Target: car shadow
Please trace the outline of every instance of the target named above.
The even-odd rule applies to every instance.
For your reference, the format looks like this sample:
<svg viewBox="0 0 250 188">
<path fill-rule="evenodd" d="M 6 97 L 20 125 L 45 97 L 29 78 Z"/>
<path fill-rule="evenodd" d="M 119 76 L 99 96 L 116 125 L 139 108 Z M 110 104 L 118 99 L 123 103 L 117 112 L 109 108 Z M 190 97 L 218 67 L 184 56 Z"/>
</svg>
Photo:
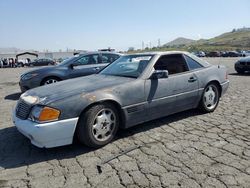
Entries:
<svg viewBox="0 0 250 188">
<path fill-rule="evenodd" d="M 161 126 L 171 124 L 169 123 L 175 122 L 180 120 L 185 119 L 192 116 L 198 116 L 203 114 L 205 114 L 200 111 L 196 109 L 191 109 L 193 110 L 189 110 L 181 112 L 168 116 L 154 120 L 141 124 L 140 124 L 124 130 L 119 130 L 117 134 L 117 138 L 115 139 L 121 139 L 127 137 L 132 136 L 135 134 L 153 129 Z"/>
<path fill-rule="evenodd" d="M 37 163 L 56 159 L 57 160 L 67 159 L 74 158 L 77 156 L 85 154 L 89 152 L 97 150 L 84 146 L 77 142 L 71 145 L 53 148 L 48 149 L 44 149 L 38 148 L 32 145 L 29 140 L 25 137 L 13 126 L 8 128 L 0 129 L 0 169 L 3 168 L 7 169 L 20 167 Z M 183 112 L 152 121 L 138 125 L 128 129 L 124 130 L 119 130 L 115 140 L 118 140 L 129 137 L 136 134 L 141 132 L 150 130 L 160 126 L 168 124 L 179 120 L 184 119 L 190 116 L 196 116 L 202 114 L 196 110 L 189 110 Z"/>
<path fill-rule="evenodd" d="M 19 99 L 22 93 L 18 92 L 16 93 L 15 93 L 8 95 L 3 98 L 6 100 L 14 100 L 15 101 Z"/>
<path fill-rule="evenodd" d="M 227 75 L 236 76 L 250 76 L 250 72 L 246 72 L 241 74 L 239 73 L 233 72 L 235 73 L 230 73 Z"/>
</svg>

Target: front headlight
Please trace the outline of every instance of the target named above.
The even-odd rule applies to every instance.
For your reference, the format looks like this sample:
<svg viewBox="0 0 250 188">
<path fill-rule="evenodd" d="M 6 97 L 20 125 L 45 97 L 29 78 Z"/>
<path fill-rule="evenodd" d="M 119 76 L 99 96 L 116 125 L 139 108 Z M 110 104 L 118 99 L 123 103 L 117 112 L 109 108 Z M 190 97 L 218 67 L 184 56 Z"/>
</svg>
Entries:
<svg viewBox="0 0 250 188">
<path fill-rule="evenodd" d="M 34 104 L 40 101 L 39 97 L 35 96 L 31 96 L 26 94 L 28 93 L 24 93 L 20 96 L 20 100 L 21 99 L 30 104 Z"/>
<path fill-rule="evenodd" d="M 58 120 L 60 115 L 60 111 L 56 109 L 50 107 L 44 106 L 34 106 L 32 109 L 31 113 L 30 114 L 30 119 L 32 120 L 40 123 L 54 121 Z"/>
<path fill-rule="evenodd" d="M 28 73 L 26 74 L 21 76 L 21 79 L 24 80 L 28 80 L 38 75 L 38 73 Z"/>
</svg>

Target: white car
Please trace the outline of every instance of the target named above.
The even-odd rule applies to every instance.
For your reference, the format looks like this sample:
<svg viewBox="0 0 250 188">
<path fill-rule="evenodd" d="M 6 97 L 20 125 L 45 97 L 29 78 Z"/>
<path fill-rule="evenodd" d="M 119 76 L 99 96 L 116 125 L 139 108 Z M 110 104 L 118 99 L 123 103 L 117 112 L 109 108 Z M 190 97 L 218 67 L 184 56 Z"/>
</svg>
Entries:
<svg viewBox="0 0 250 188">
<path fill-rule="evenodd" d="M 23 67 L 28 65 L 28 61 L 25 59 L 18 59 L 18 65 L 19 67 Z"/>
<path fill-rule="evenodd" d="M 250 50 L 246 51 L 243 51 L 242 54 L 243 57 L 250 56 Z"/>
</svg>

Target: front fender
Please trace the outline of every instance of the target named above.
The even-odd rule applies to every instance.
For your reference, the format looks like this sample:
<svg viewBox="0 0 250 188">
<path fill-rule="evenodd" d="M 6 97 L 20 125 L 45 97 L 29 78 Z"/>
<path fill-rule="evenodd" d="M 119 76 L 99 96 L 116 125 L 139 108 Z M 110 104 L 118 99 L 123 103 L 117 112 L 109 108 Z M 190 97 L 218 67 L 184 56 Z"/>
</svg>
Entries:
<svg viewBox="0 0 250 188">
<path fill-rule="evenodd" d="M 60 120 L 71 118 L 79 117 L 82 112 L 91 105 L 105 101 L 113 101 L 122 106 L 121 100 L 115 95 L 108 91 L 98 91 L 100 92 L 84 93 L 83 93 L 66 98 L 50 103 L 49 106 L 59 109 L 61 111 Z"/>
</svg>

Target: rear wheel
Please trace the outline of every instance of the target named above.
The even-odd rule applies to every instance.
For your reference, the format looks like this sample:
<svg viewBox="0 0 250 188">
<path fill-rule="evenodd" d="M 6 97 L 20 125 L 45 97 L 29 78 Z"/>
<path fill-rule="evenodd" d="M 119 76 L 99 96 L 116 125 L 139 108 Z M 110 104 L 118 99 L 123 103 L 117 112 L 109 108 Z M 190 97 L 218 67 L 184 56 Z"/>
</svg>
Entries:
<svg viewBox="0 0 250 188">
<path fill-rule="evenodd" d="M 99 104 L 94 106 L 89 109 L 83 114 L 81 116 L 79 120 L 76 132 L 78 138 L 80 142 L 90 147 L 98 148 L 103 146 L 110 142 L 114 137 L 118 129 L 119 125 L 119 117 L 118 112 L 114 105 L 113 105 L 109 103 L 102 103 L 104 104 Z"/>
<path fill-rule="evenodd" d="M 204 112 L 213 112 L 216 108 L 219 102 L 220 95 L 218 85 L 214 83 L 211 83 L 207 85 L 204 90 L 203 93 L 199 106 L 200 109 Z"/>
</svg>

